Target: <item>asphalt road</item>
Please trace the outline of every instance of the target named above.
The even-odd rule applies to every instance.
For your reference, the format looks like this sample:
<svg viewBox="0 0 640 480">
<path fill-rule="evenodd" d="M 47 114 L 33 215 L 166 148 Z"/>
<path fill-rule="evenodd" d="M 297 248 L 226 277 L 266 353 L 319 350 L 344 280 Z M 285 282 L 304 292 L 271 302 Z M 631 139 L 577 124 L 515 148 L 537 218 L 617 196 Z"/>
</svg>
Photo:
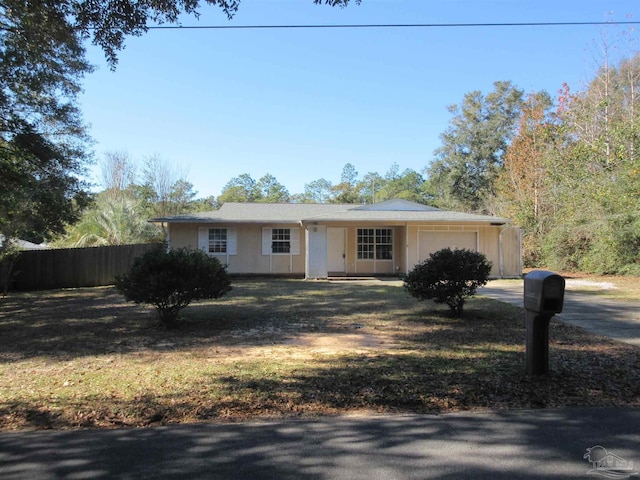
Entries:
<svg viewBox="0 0 640 480">
<path fill-rule="evenodd" d="M 595 465 L 584 457 L 590 447 L 600 446 L 610 454 L 640 467 L 640 409 L 624 408 L 563 409 L 514 411 L 437 415 L 394 415 L 359 417 L 332 417 L 315 420 L 294 420 L 229 424 L 208 424 L 98 431 L 0 433 L 0 479 L 7 480 L 72 479 L 343 479 L 347 480 L 436 479 L 564 479 L 588 478 Z M 624 471 L 625 477 L 636 472 L 637 468 Z"/>
<path fill-rule="evenodd" d="M 588 292 L 566 288 L 565 293 L 563 311 L 555 317 L 565 323 L 581 327 L 594 334 L 607 337 L 635 345 L 640 347 L 640 302 L 627 302 L 615 299 L 604 298 L 595 291 Z M 477 290 L 478 294 L 517 305 L 523 307 L 523 280 L 499 280 L 490 282 L 484 287 Z"/>
</svg>

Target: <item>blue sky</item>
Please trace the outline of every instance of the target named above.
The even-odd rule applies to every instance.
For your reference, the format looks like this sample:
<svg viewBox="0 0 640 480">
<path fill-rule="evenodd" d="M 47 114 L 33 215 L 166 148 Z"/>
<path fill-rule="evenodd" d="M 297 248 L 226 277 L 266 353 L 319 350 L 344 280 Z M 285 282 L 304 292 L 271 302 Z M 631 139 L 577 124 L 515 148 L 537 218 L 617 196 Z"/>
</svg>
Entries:
<svg viewBox="0 0 640 480">
<path fill-rule="evenodd" d="M 460 102 L 467 91 L 490 92 L 494 81 L 509 80 L 527 92 L 545 89 L 555 96 L 564 81 L 577 91 L 590 81 L 602 59 L 602 43 L 610 44 L 612 57 L 618 58 L 640 49 L 638 35 L 628 26 L 517 27 L 343 29 L 193 30 L 153 30 L 141 37 L 128 39 L 115 72 L 110 71 L 100 50 L 89 47 L 89 58 L 99 69 L 85 78 L 81 106 L 92 137 L 97 161 L 107 152 L 121 151 L 140 164 L 145 156 L 157 155 L 179 167 L 201 197 L 217 196 L 230 179 L 246 172 L 256 180 L 270 173 L 292 193 L 303 193 L 305 183 L 322 178 L 338 184 L 344 164 L 352 163 L 361 177 L 370 171 L 384 175 L 393 164 L 422 172 L 429 164 L 451 117 L 446 106 Z M 343 9 L 314 5 L 312 0 L 242 0 L 239 13 L 229 22 L 221 10 L 203 6 L 199 20 L 185 17 L 183 25 L 244 25 L 474 23 L 640 21 L 639 0 L 366 0 Z M 97 168 L 92 179 L 98 181 Z"/>
</svg>

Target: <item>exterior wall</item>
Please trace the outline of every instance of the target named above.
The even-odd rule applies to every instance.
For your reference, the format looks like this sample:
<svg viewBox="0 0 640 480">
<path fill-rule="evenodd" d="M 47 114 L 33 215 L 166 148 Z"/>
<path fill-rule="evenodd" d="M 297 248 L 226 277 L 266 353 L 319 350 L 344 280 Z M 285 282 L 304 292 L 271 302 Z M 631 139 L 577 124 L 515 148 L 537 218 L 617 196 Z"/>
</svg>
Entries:
<svg viewBox="0 0 640 480">
<path fill-rule="evenodd" d="M 506 227 L 501 233 L 499 240 L 502 252 L 502 258 L 503 262 L 501 275 L 505 277 L 521 277 L 523 268 L 522 261 L 522 230 L 518 227 Z"/>
<path fill-rule="evenodd" d="M 305 258 L 306 252 L 305 229 L 296 224 L 290 225 L 244 224 L 246 225 L 215 225 L 216 228 L 234 227 L 237 232 L 237 255 L 218 254 L 214 256 L 227 266 L 228 272 L 232 274 L 264 274 L 305 275 Z M 262 227 L 285 228 L 298 228 L 300 232 L 300 255 L 286 254 L 262 255 Z M 173 248 L 187 247 L 197 249 L 198 245 L 198 231 L 200 227 L 213 227 L 209 224 L 185 224 L 175 223 L 170 225 L 170 243 Z"/>
<path fill-rule="evenodd" d="M 486 255 L 493 265 L 491 276 L 518 277 L 522 275 L 520 236 L 520 230 L 514 227 L 453 224 L 444 225 L 396 224 L 385 225 L 361 223 L 349 226 L 341 223 L 309 226 L 303 227 L 297 224 L 285 225 L 249 224 L 241 225 L 226 225 L 237 229 L 237 255 L 216 255 L 223 264 L 228 265 L 228 272 L 234 274 L 277 274 L 306 275 L 310 278 L 326 278 L 327 246 L 326 232 L 329 227 L 345 227 L 345 256 L 346 276 L 396 275 L 408 272 L 421 261 L 420 232 L 477 232 L 477 250 Z M 357 228 L 391 228 L 393 232 L 393 260 L 357 260 Z M 262 227 L 287 228 L 300 228 L 300 255 L 284 254 L 262 255 Z M 212 227 L 206 224 L 176 224 L 171 224 L 169 234 L 171 247 L 183 247 L 198 248 L 198 227 Z M 306 252 L 308 248 L 313 258 L 306 259 Z M 309 231 L 316 226 L 317 232 Z M 222 229 L 225 225 L 215 225 Z"/>
<path fill-rule="evenodd" d="M 520 244 L 516 237 L 501 235 L 504 226 L 472 225 L 452 225 L 409 225 L 408 245 L 407 270 L 411 270 L 416 264 L 426 259 L 420 257 L 420 248 L 418 240 L 421 232 L 428 231 L 438 232 L 447 231 L 452 233 L 459 232 L 477 232 L 477 251 L 486 255 L 488 260 L 492 262 L 491 276 L 498 277 L 514 277 L 521 276 L 522 271 L 520 259 Z"/>
<path fill-rule="evenodd" d="M 346 270 L 345 275 L 350 276 L 395 275 L 404 271 L 404 226 L 363 223 L 359 223 L 351 226 L 342 224 L 327 224 L 327 227 L 336 227 L 345 228 L 346 232 L 345 258 Z M 358 228 L 391 228 L 393 231 L 393 249 L 392 260 L 359 260 L 357 257 L 357 232 Z"/>
</svg>

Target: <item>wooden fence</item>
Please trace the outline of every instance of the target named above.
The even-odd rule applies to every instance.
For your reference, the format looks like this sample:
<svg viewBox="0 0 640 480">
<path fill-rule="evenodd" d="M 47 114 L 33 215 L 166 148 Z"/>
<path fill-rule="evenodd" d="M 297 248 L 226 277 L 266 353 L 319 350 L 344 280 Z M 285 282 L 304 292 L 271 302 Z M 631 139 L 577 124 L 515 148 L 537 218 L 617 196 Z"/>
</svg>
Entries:
<svg viewBox="0 0 640 480">
<path fill-rule="evenodd" d="M 22 251 L 13 268 L 14 280 L 11 285 L 11 290 L 29 290 L 86 287 L 112 285 L 116 275 L 125 273 L 131 266 L 135 258 L 153 248 L 157 248 L 162 244 L 138 244 L 130 245 L 65 249 L 29 250 Z"/>
</svg>

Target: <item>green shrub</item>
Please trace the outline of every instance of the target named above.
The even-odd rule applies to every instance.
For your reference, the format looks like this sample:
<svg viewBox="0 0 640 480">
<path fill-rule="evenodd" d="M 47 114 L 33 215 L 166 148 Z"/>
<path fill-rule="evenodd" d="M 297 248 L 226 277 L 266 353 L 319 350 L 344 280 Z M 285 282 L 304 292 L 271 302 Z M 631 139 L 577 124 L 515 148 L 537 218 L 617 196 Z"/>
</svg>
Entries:
<svg viewBox="0 0 640 480">
<path fill-rule="evenodd" d="M 602 275 L 621 274 L 636 274 L 640 269 L 640 217 L 636 214 L 618 214 L 605 219 L 601 219 L 594 222 L 559 226 L 550 231 L 544 240 L 542 264 L 554 270 L 565 271 L 577 271 Z"/>
<path fill-rule="evenodd" d="M 640 269 L 640 215 L 621 214 L 613 216 L 605 221 L 595 229 L 594 240 L 591 248 L 585 255 L 580 266 L 582 271 L 604 275 L 627 274 L 633 274 Z"/>
<path fill-rule="evenodd" d="M 477 287 L 487 284 L 492 265 L 483 254 L 465 249 L 455 249 L 445 248 L 430 255 L 430 258 L 417 265 L 404 277 L 404 287 L 407 292 L 419 300 L 431 300 L 439 304 L 447 304 L 455 315 L 461 316 L 466 298 L 475 294 Z"/>
<path fill-rule="evenodd" d="M 561 271 L 580 271 L 582 260 L 592 246 L 594 230 L 591 226 L 583 224 L 570 226 L 568 225 L 557 225 L 543 239 L 541 263 L 552 270 Z"/>
<path fill-rule="evenodd" d="M 210 257 L 202 251 L 182 248 L 168 251 L 158 248 L 147 252 L 135 260 L 133 266 L 127 274 L 116 277 L 116 289 L 125 296 L 127 301 L 150 304 L 156 307 L 161 323 L 170 328 L 175 327 L 178 321 L 179 312 L 195 300 L 220 298 L 232 289 L 225 267 L 215 258 Z"/>
</svg>

